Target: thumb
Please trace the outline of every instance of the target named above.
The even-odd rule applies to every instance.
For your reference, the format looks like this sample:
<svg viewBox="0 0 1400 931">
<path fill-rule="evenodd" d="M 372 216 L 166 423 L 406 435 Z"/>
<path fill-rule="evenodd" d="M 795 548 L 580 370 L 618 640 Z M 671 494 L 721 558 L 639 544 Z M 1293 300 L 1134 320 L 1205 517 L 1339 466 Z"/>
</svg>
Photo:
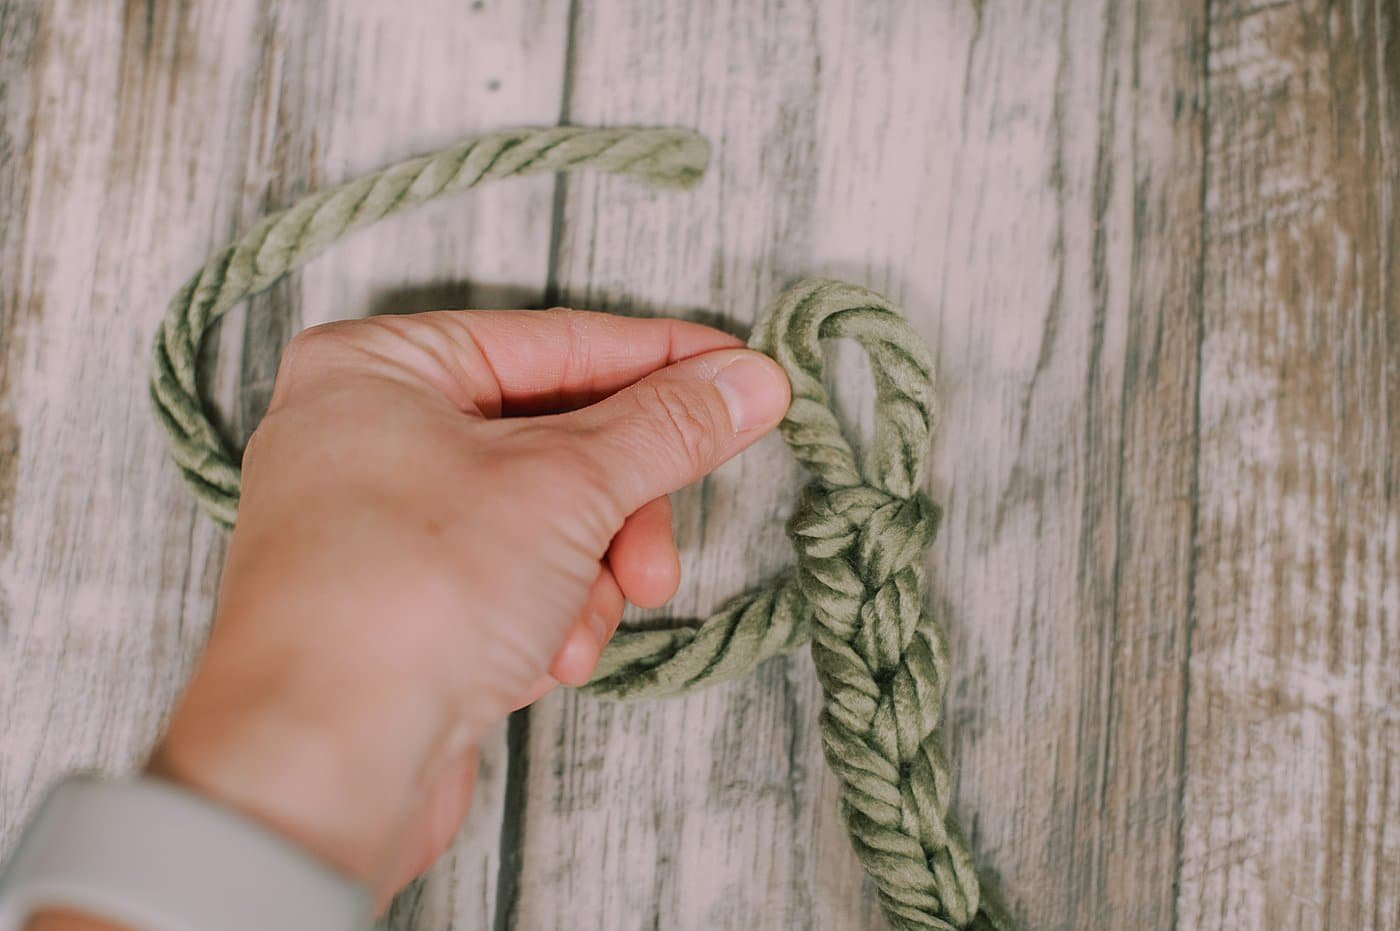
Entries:
<svg viewBox="0 0 1400 931">
<path fill-rule="evenodd" d="M 700 479 L 757 440 L 781 420 L 790 401 L 790 385 L 782 368 L 763 354 L 745 349 L 716 350 L 677 362 L 584 409 L 560 416 L 563 424 L 586 444 L 592 460 L 602 467 L 608 494 L 620 517 L 632 513 L 647 503 Z"/>
</svg>

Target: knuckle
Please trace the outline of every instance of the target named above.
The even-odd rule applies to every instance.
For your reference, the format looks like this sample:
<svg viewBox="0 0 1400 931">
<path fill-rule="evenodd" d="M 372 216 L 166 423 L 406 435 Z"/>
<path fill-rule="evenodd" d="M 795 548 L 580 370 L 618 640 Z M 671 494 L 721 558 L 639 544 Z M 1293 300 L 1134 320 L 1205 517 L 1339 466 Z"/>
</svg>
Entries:
<svg viewBox="0 0 1400 931">
<path fill-rule="evenodd" d="M 322 381 L 330 374 L 342 368 L 363 349 L 367 337 L 376 326 L 373 321 L 351 320 L 322 324 L 300 331 L 290 339 L 279 362 L 273 394 L 269 406 L 269 411 L 279 410 L 300 387 Z"/>
<path fill-rule="evenodd" d="M 295 349 L 299 352 L 304 352 L 308 350 L 319 351 L 330 343 L 342 341 L 343 337 L 344 324 L 340 322 L 333 322 L 308 327 L 294 334 L 289 343 L 289 348 Z"/>
<path fill-rule="evenodd" d="M 565 331 L 563 339 L 564 350 L 560 364 L 560 382 L 566 383 L 575 377 L 587 378 L 593 367 L 591 348 L 594 344 L 593 335 L 584 320 L 584 315 L 563 309 L 557 309 L 553 312 L 563 321 Z"/>
<path fill-rule="evenodd" d="M 337 322 L 310 327 L 295 334 L 288 343 L 279 365 L 279 373 L 290 376 L 316 371 L 329 360 L 343 353 L 347 344 L 346 324 Z"/>
<path fill-rule="evenodd" d="M 685 464 L 696 469 L 702 469 L 712 462 L 718 453 L 720 429 L 719 419 L 711 406 L 691 392 L 684 391 L 663 382 L 639 384 L 637 396 L 649 425 L 654 426 L 665 446 L 684 459 Z"/>
</svg>

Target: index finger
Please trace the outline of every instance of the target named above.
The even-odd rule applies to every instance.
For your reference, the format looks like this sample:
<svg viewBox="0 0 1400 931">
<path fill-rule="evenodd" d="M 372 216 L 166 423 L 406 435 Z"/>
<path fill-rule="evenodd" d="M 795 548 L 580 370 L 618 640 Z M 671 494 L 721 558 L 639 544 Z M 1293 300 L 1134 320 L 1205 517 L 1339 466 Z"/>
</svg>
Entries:
<svg viewBox="0 0 1400 931">
<path fill-rule="evenodd" d="M 733 335 L 698 323 L 666 318 L 641 318 L 559 308 L 543 311 L 442 311 L 425 316 L 446 315 L 448 328 L 460 330 L 461 365 L 474 382 L 469 386 L 476 408 L 489 417 L 563 412 L 587 406 L 674 362 L 718 349 L 743 346 L 742 341 Z"/>
</svg>

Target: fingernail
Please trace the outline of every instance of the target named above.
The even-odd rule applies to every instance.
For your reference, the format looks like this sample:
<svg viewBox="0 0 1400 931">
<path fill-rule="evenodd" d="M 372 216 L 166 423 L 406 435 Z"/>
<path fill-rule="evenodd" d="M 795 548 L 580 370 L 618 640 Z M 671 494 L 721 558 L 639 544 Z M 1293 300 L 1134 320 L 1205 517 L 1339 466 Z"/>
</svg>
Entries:
<svg viewBox="0 0 1400 931">
<path fill-rule="evenodd" d="M 776 363 L 754 352 L 742 351 L 716 375 L 714 382 L 727 407 L 733 429 L 737 432 L 775 424 L 787 410 L 790 390 L 786 376 Z"/>
</svg>

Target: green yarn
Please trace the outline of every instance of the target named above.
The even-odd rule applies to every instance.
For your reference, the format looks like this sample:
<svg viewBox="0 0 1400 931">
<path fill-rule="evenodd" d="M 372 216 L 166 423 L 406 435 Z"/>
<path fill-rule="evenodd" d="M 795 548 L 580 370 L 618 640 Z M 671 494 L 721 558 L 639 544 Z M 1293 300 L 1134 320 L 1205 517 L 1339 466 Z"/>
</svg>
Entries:
<svg viewBox="0 0 1400 931">
<path fill-rule="evenodd" d="M 947 640 L 928 614 L 924 554 L 936 531 L 940 510 L 920 489 L 936 412 L 928 349 L 898 312 L 878 294 L 843 282 L 811 279 L 782 295 L 755 325 L 750 345 L 779 361 L 792 381 L 793 402 L 780 430 L 794 455 L 813 475 L 787 528 L 799 556 L 794 570 L 730 600 L 703 621 L 619 632 L 604 653 L 588 691 L 613 698 L 674 695 L 738 676 L 808 640 L 825 699 L 820 724 L 825 757 L 840 781 L 842 813 L 856 852 L 877 887 L 886 916 L 895 929 L 1009 928 L 1008 920 L 988 902 L 959 829 L 948 811 L 953 779 L 937 733 L 947 675 Z M 151 394 L 175 461 L 203 509 L 220 524 L 233 524 L 241 488 L 238 458 L 217 432 L 197 391 L 198 348 L 209 327 L 229 308 L 301 265 L 345 233 L 393 213 L 494 178 L 585 168 L 632 175 L 657 186 L 687 187 L 699 180 L 709 151 L 704 139 L 686 130 L 559 127 L 496 133 L 398 164 L 308 198 L 266 219 L 214 257 L 175 296 L 155 340 Z M 877 391 L 875 437 L 861 457 L 844 438 L 823 385 L 823 339 L 854 338 L 869 354 Z"/>
<path fill-rule="evenodd" d="M 470 140 L 430 155 L 410 159 L 323 192 L 309 195 L 289 209 L 267 216 L 237 241 L 212 257 L 172 300 L 155 341 L 155 360 L 151 388 L 156 410 L 170 440 L 172 456 L 204 509 L 218 522 L 231 527 L 236 513 L 240 485 L 239 464 L 205 413 L 196 384 L 197 349 L 209 327 L 230 308 L 315 256 L 344 234 L 443 195 L 465 190 L 488 180 L 583 167 L 636 176 L 656 186 L 683 188 L 693 185 L 703 173 L 708 157 L 708 144 L 693 132 L 665 129 L 596 129 L 560 127 L 495 133 Z"/>
</svg>

